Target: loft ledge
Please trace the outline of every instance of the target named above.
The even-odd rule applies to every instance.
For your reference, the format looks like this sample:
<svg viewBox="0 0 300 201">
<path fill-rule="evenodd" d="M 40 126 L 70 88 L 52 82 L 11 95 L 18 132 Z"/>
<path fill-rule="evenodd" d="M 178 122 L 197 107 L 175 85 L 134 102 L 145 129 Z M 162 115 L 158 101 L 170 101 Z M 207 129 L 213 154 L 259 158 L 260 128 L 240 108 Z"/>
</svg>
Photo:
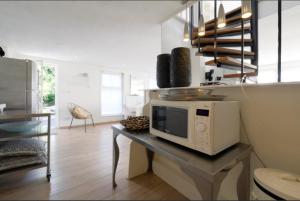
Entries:
<svg viewBox="0 0 300 201">
<path fill-rule="evenodd" d="M 231 88 L 243 88 L 266 87 L 300 87 L 300 82 L 286 82 L 284 83 L 268 83 L 254 84 L 250 84 L 244 83 L 246 84 L 227 85 L 213 85 L 203 86 L 195 87 L 197 86 L 189 87 L 180 87 L 168 88 L 152 89 L 148 89 L 144 91 L 153 91 L 151 92 L 160 91 L 166 91 L 172 89 L 172 90 L 176 89 L 180 90 L 181 89 L 212 89 Z"/>
</svg>

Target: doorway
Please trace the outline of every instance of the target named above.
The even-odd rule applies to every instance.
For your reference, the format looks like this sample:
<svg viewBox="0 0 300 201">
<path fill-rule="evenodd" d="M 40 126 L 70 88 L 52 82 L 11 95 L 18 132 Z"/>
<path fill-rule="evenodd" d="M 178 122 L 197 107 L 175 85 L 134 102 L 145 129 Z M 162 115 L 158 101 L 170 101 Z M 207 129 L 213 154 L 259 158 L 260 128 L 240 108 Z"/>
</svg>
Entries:
<svg viewBox="0 0 300 201">
<path fill-rule="evenodd" d="M 56 108 L 56 77 L 57 73 L 56 72 L 56 68 L 53 66 L 45 64 L 43 64 L 41 69 L 42 83 L 41 95 L 42 101 L 42 111 L 44 112 L 54 114 L 52 115 L 51 116 L 51 128 L 55 128 L 57 127 L 56 114 L 57 113 Z"/>
</svg>

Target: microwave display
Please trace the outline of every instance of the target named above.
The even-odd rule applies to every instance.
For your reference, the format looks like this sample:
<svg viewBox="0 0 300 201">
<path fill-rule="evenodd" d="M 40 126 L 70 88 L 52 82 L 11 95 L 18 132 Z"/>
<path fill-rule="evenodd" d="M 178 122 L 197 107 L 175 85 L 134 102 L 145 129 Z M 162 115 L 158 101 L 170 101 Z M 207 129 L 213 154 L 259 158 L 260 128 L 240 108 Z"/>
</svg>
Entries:
<svg viewBox="0 0 300 201">
<path fill-rule="evenodd" d="M 203 109 L 197 109 L 196 114 L 198 116 L 203 116 L 208 117 L 209 115 L 209 110 Z"/>
<path fill-rule="evenodd" d="M 168 133 L 168 134 L 183 138 L 187 138 L 188 132 L 188 110 L 186 109 L 172 107 L 162 106 L 152 106 L 152 126 L 153 128 L 162 132 Z"/>
</svg>

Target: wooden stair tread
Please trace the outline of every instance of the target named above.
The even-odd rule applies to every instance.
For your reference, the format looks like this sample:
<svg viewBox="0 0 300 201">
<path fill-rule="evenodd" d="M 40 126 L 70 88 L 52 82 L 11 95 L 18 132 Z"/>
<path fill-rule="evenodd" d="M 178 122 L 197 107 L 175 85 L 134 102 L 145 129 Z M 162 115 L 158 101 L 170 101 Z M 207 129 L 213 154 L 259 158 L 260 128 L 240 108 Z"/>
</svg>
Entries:
<svg viewBox="0 0 300 201">
<path fill-rule="evenodd" d="M 223 75 L 223 78 L 240 78 L 241 77 L 241 73 L 237 73 L 235 74 L 227 74 Z M 250 73 L 245 73 L 243 74 L 247 76 L 245 77 L 253 77 L 258 75 L 258 73 L 256 72 L 248 72 Z"/>
<path fill-rule="evenodd" d="M 206 47 L 202 48 L 203 52 L 207 52 L 214 53 L 216 51 L 218 53 L 223 53 L 235 55 L 241 55 L 241 50 L 232 49 L 228 48 L 218 47 L 214 48 L 213 46 L 204 46 Z M 247 56 L 253 56 L 256 55 L 252 52 L 248 51 L 244 51 L 244 55 Z"/>
<path fill-rule="evenodd" d="M 224 36 L 241 35 L 242 29 L 243 28 L 239 27 L 237 28 L 218 29 L 217 32 L 217 36 L 219 37 Z M 207 31 L 206 30 L 204 38 L 205 37 L 210 37 L 214 36 L 215 32 L 214 30 L 209 30 L 211 31 Z M 248 27 L 244 27 L 244 33 L 247 34 L 245 33 L 250 33 L 251 29 L 250 26 L 246 26 Z M 199 33 L 195 32 L 193 34 L 193 39 L 194 39 L 198 38 L 198 34 Z"/>
<path fill-rule="evenodd" d="M 237 8 L 232 10 L 226 13 L 225 12 L 226 19 L 229 18 L 234 17 L 232 16 L 240 15 L 241 13 L 241 7 L 239 7 Z M 208 21 L 207 20 L 206 24 L 210 24 L 214 23 L 213 24 L 215 23 L 215 19 L 212 19 Z"/>
<path fill-rule="evenodd" d="M 217 45 L 236 46 L 241 46 L 241 44 L 242 40 L 240 39 L 221 38 L 220 38 L 218 38 L 216 39 Z M 213 38 L 200 38 L 200 46 L 201 44 L 202 46 L 209 45 L 213 45 L 215 39 Z M 252 41 L 252 39 L 244 39 L 244 43 L 247 47 L 247 45 L 251 45 Z M 198 41 L 199 39 L 196 39 L 192 41 L 193 46 L 197 46 L 198 45 Z"/>
<path fill-rule="evenodd" d="M 239 16 L 234 16 L 230 18 L 226 18 L 226 26 L 229 26 L 233 24 L 239 25 L 240 22 L 241 22 L 242 18 L 240 14 Z M 215 23 L 208 23 L 210 24 L 205 24 L 206 30 L 214 29 L 215 25 Z M 249 21 L 250 17 L 248 19 L 244 19 L 244 23 L 245 22 Z M 239 22 L 239 23 L 235 23 L 238 22 Z"/>
<path fill-rule="evenodd" d="M 241 15 L 237 15 L 239 16 L 234 16 L 230 18 L 226 18 L 226 27 L 230 27 L 229 26 L 233 27 L 235 24 L 235 26 L 239 26 L 242 24 L 240 23 L 242 19 Z M 215 28 L 215 23 L 213 22 L 211 23 L 205 23 L 205 30 L 207 31 L 211 30 Z M 250 18 L 244 19 L 244 24 L 248 23 L 251 18 L 252 17 L 248 17 Z M 195 32 L 198 32 L 198 28 L 196 26 L 194 29 Z"/>
<path fill-rule="evenodd" d="M 217 55 L 219 57 L 220 57 L 231 56 L 229 57 L 240 59 L 241 57 L 241 55 L 234 54 L 222 53 L 218 52 Z M 213 52 L 205 52 L 203 53 L 198 53 L 194 54 L 197 56 L 201 56 L 214 58 L 214 56 L 215 56 Z M 254 59 L 254 56 L 250 55 L 246 55 L 245 54 L 244 59 Z"/>
<path fill-rule="evenodd" d="M 221 64 L 220 68 L 225 68 L 237 70 L 239 68 L 241 68 L 241 63 L 240 61 L 230 57 L 218 57 L 217 60 L 218 63 Z M 249 69 L 256 70 L 257 68 L 257 66 L 248 63 L 244 63 L 244 67 L 245 69 Z M 217 63 L 216 65 L 215 60 L 211 60 L 204 63 L 207 65 L 213 66 L 217 66 Z"/>
</svg>

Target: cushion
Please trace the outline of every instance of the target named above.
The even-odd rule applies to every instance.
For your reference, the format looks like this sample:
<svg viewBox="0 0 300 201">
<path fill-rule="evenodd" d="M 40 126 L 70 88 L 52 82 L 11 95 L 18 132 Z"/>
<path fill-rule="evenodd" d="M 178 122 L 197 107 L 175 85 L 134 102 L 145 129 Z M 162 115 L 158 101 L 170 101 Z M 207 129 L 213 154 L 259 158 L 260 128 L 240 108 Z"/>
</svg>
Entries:
<svg viewBox="0 0 300 201">
<path fill-rule="evenodd" d="M 32 165 L 45 164 L 46 164 L 46 157 L 43 155 L 39 155 L 41 156 L 26 156 L 8 157 L 0 157 L 0 171 L 6 171 L 12 169 L 24 167 Z"/>
<path fill-rule="evenodd" d="M 21 139 L 23 140 L 18 140 L 1 142 L 0 145 L 0 157 L 16 156 L 33 155 L 37 155 L 41 153 L 45 153 L 45 146 L 46 142 L 35 139 Z"/>
</svg>

